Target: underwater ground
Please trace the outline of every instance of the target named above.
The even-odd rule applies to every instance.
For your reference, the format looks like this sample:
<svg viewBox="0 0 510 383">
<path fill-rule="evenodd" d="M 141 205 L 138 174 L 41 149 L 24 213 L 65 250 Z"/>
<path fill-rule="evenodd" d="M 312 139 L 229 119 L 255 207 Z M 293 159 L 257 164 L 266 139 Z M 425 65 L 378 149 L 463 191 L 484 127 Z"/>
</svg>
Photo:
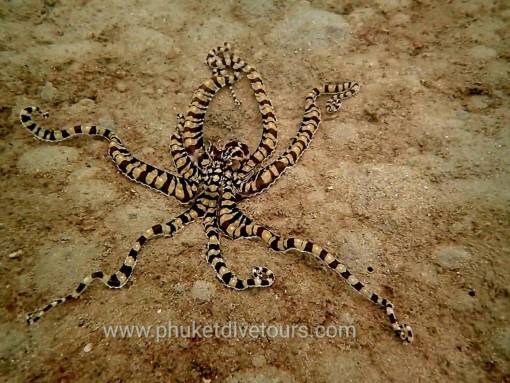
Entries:
<svg viewBox="0 0 510 383">
<path fill-rule="evenodd" d="M 3 1 L 0 5 L 0 244 L 0 302 L 0 380 L 12 382 L 138 381 L 157 382 L 377 382 L 510 381 L 510 241 L 510 120 L 509 115 L 510 5 L 504 1 L 413 1 L 409 0 L 315 1 L 66 1 Z M 301 122 L 305 94 L 323 82 L 359 81 L 362 90 L 336 114 L 325 114 L 316 138 L 300 163 L 265 193 L 239 204 L 256 221 L 283 234 L 313 240 L 339 255 L 361 279 L 394 302 L 399 319 L 414 326 L 415 342 L 406 347 L 394 337 L 385 314 L 308 256 L 296 253 L 276 254 L 257 241 L 223 241 L 224 254 L 233 269 L 246 276 L 254 265 L 268 266 L 277 276 L 273 288 L 237 292 L 221 287 L 203 257 L 206 239 L 199 224 L 189 225 L 173 238 L 150 241 L 144 248 L 132 281 L 122 290 L 109 290 L 96 283 L 79 300 L 54 309 L 32 327 L 25 326 L 25 314 L 73 290 L 84 276 L 95 270 L 115 271 L 138 236 L 154 224 L 167 221 L 185 209 L 175 201 L 123 178 L 107 157 L 107 142 L 85 136 L 57 144 L 38 142 L 17 122 L 21 108 L 38 104 L 52 115 L 42 123 L 51 128 L 93 123 L 114 129 L 136 156 L 170 170 L 169 144 L 178 112 L 185 112 L 194 90 L 211 74 L 204 62 L 208 50 L 229 41 L 240 55 L 261 73 L 277 113 L 281 153 Z M 163 326 L 169 322 L 180 325 L 242 323 L 253 325 L 355 326 L 357 337 L 204 337 L 155 339 L 151 337 L 107 338 L 103 326 L 130 325 Z M 247 79 L 234 86 L 243 104 L 237 109 L 227 89 L 214 99 L 206 117 L 206 139 L 220 144 L 237 137 L 254 148 L 261 135 L 261 118 Z"/>
</svg>

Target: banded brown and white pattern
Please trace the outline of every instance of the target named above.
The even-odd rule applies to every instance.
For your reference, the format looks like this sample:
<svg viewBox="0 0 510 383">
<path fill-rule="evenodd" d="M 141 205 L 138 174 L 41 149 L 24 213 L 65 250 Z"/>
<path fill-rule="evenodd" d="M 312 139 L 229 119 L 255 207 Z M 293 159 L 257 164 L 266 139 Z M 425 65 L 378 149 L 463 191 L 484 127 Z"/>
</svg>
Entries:
<svg viewBox="0 0 510 383">
<path fill-rule="evenodd" d="M 21 111 L 20 116 L 20 120 L 23 126 L 27 129 L 37 138 L 41 140 L 53 142 L 58 142 L 66 140 L 78 135 L 85 135 L 96 136 L 104 138 L 110 142 L 108 153 L 119 171 L 128 178 L 164 194 L 175 197 L 180 203 L 189 203 L 196 195 L 198 190 L 198 186 L 197 182 L 180 177 L 158 168 L 134 157 L 124 145 L 118 136 L 108 129 L 97 126 L 85 126 L 79 125 L 65 129 L 49 129 L 41 127 L 32 118 L 33 113 L 37 112 L 47 119 L 48 113 L 41 111 L 39 107 L 35 107 L 29 106 Z"/>
<path fill-rule="evenodd" d="M 298 238 L 284 238 L 263 226 L 256 224 L 237 207 L 226 207 L 220 211 L 219 220 L 219 225 L 222 231 L 228 236 L 233 239 L 246 238 L 257 238 L 262 240 L 268 247 L 276 252 L 283 252 L 296 251 L 311 254 L 318 260 L 326 265 L 333 271 L 343 278 L 353 289 L 359 292 L 374 303 L 385 310 L 396 335 L 406 341 L 411 341 L 412 337 L 412 329 L 408 324 L 399 325 L 394 312 L 394 307 L 392 303 L 378 294 L 367 288 L 367 286 L 357 278 L 353 274 L 338 258 L 323 248 L 313 242 Z"/>
<path fill-rule="evenodd" d="M 342 84 L 327 84 L 321 88 L 315 88 L 306 96 L 304 116 L 296 136 L 291 141 L 290 145 L 285 152 L 270 164 L 262 168 L 253 176 L 241 183 L 239 187 L 239 192 L 244 196 L 254 195 L 264 191 L 272 185 L 286 170 L 295 165 L 303 153 L 308 147 L 312 141 L 321 121 L 321 115 L 320 110 L 316 104 L 317 98 L 323 94 L 333 94 L 334 96 L 328 101 L 327 108 L 330 113 L 336 112 L 339 108 L 342 100 L 352 97 L 359 92 L 359 85 L 354 82 L 347 82 Z"/>
<path fill-rule="evenodd" d="M 223 87 L 228 86 L 232 89 L 233 83 L 239 79 L 244 72 L 249 80 L 262 117 L 263 126 L 261 139 L 254 152 L 238 172 L 240 174 L 247 174 L 273 153 L 277 145 L 277 119 L 272 103 L 267 94 L 266 88 L 260 74 L 250 65 L 232 51 L 230 44 L 225 42 L 224 46 L 211 50 L 206 57 L 206 63 L 212 70 L 214 76 L 211 80 L 201 85 L 195 93 L 191 102 L 182 133 L 184 146 L 191 155 L 201 158 L 204 152 L 203 133 L 203 125 L 206 112 L 213 95 Z M 227 76 L 227 69 L 233 71 L 233 78 Z M 233 91 L 232 92 L 234 99 L 239 103 Z M 223 78 L 227 78 L 233 81 L 224 81 Z"/>
<path fill-rule="evenodd" d="M 109 288 L 121 288 L 126 285 L 133 273 L 141 249 L 148 240 L 162 236 L 170 237 L 186 225 L 196 220 L 199 216 L 198 212 L 191 208 L 172 220 L 166 223 L 154 225 L 139 237 L 129 252 L 119 270 L 110 275 L 106 274 L 102 271 L 96 271 L 85 277 L 75 290 L 63 297 L 54 300 L 42 308 L 27 315 L 27 324 L 31 324 L 37 321 L 49 310 L 58 305 L 73 299 L 78 299 L 94 280 L 99 280 Z"/>
<path fill-rule="evenodd" d="M 221 249 L 221 235 L 231 239 L 252 238 L 260 240 L 277 253 L 296 251 L 309 254 L 325 265 L 368 300 L 385 311 L 395 334 L 406 343 L 413 341 L 413 332 L 410 326 L 398 322 L 394 310 L 394 305 L 357 278 L 337 256 L 315 243 L 299 238 L 282 236 L 263 226 L 256 223 L 237 206 L 242 199 L 251 197 L 268 189 L 289 169 L 294 166 L 311 143 L 321 123 L 321 112 L 315 101 L 322 95 L 331 95 L 326 104 L 326 111 L 333 113 L 340 109 L 341 102 L 358 94 L 359 86 L 356 82 L 329 84 L 312 89 L 306 98 L 303 118 L 296 134 L 285 151 L 270 163 L 263 165 L 274 152 L 277 144 L 277 119 L 260 74 L 232 51 L 228 43 L 212 50 L 207 55 L 206 62 L 212 70 L 212 77 L 204 81 L 193 94 L 192 99 L 185 114 L 178 114 L 176 131 L 171 137 L 170 151 L 177 175 L 144 162 L 133 156 L 115 133 L 105 128 L 97 126 L 77 126 L 66 129 L 48 129 L 37 124 L 31 116 L 36 112 L 48 117 L 37 107 L 27 107 L 20 112 L 21 124 L 41 141 L 59 142 L 78 135 L 100 136 L 109 141 L 108 153 L 121 174 L 152 189 L 175 198 L 180 202 L 188 205 L 188 209 L 167 223 L 154 225 L 138 238 L 130 250 L 121 267 L 112 274 L 96 271 L 85 277 L 75 290 L 64 297 L 56 299 L 27 316 L 28 325 L 36 322 L 52 308 L 80 296 L 94 280 L 99 280 L 109 288 L 122 288 L 131 278 L 141 250 L 148 240 L 158 237 L 171 237 L 186 225 L 193 222 L 201 222 L 207 239 L 205 257 L 220 282 L 225 286 L 234 290 L 269 287 L 275 283 L 274 273 L 266 267 L 258 266 L 253 268 L 249 277 L 243 278 L 227 266 L 227 262 Z M 262 116 L 262 137 L 257 147 L 252 153 L 246 144 L 236 141 L 229 142 L 221 148 L 205 147 L 203 137 L 205 115 L 212 99 L 223 88 L 229 87 L 236 104 L 240 104 L 232 86 L 245 75 L 249 80 Z"/>
</svg>

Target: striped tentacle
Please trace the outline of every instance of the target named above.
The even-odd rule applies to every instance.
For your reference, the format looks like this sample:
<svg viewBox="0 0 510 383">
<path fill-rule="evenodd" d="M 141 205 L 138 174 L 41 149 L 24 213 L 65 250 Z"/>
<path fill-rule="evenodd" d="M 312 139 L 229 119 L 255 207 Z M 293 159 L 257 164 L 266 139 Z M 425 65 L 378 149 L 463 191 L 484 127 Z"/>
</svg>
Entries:
<svg viewBox="0 0 510 383">
<path fill-rule="evenodd" d="M 183 126 L 180 131 L 183 144 L 186 150 L 192 158 L 198 161 L 205 156 L 203 137 L 203 126 L 207 110 L 212 99 L 217 93 L 220 90 L 226 86 L 230 86 L 240 79 L 240 72 L 236 72 L 232 75 L 224 76 L 214 76 L 203 83 L 194 93 L 186 115 Z"/>
<path fill-rule="evenodd" d="M 28 130 L 37 138 L 45 141 L 58 142 L 65 140 L 78 135 L 87 135 L 103 137 L 109 141 L 109 149 L 108 153 L 119 171 L 130 179 L 150 188 L 158 191 L 166 195 L 173 196 L 179 201 L 183 203 L 187 203 L 193 199 L 197 192 L 198 188 L 197 183 L 193 181 L 188 181 L 163 170 L 157 168 L 134 157 L 125 146 L 117 135 L 108 129 L 97 126 L 83 126 L 79 125 L 66 129 L 48 129 L 40 126 L 32 119 L 32 115 L 35 111 L 41 114 L 46 118 L 48 114 L 42 111 L 37 107 L 29 106 L 21 111 L 20 118 L 22 125 Z"/>
<path fill-rule="evenodd" d="M 208 187 L 198 199 L 195 204 L 195 208 L 205 212 L 202 222 L 205 232 L 208 238 L 208 242 L 206 254 L 206 260 L 214 270 L 218 279 L 226 286 L 238 290 L 244 290 L 255 287 L 270 287 L 274 282 L 274 276 L 271 270 L 264 267 L 254 267 L 252 270 L 252 277 L 245 280 L 240 278 L 228 268 L 222 253 L 220 246 L 220 234 L 217 225 L 217 205 L 220 192 L 220 186 L 222 171 L 220 166 L 213 168 L 209 168 L 207 175 L 209 183 Z"/>
<path fill-rule="evenodd" d="M 305 110 L 303 119 L 296 136 L 292 139 L 288 148 L 282 155 L 270 164 L 261 169 L 239 185 L 239 192 L 244 196 L 255 195 L 267 189 L 288 169 L 296 164 L 303 153 L 308 147 L 312 141 L 321 121 L 321 115 L 320 110 L 316 104 L 316 101 L 319 96 L 325 94 L 335 94 L 328 102 L 327 107 L 328 111 L 332 112 L 337 111 L 341 104 L 341 100 L 349 98 L 355 95 L 359 90 L 359 85 L 354 82 L 347 82 L 342 84 L 328 84 L 320 88 L 315 88 L 307 95 L 305 103 Z"/>
<path fill-rule="evenodd" d="M 39 140 L 50 142 L 60 142 L 81 134 L 85 135 L 100 136 L 110 141 L 115 140 L 121 141 L 113 132 L 108 129 L 96 126 L 77 126 L 66 129 L 48 129 L 41 126 L 34 121 L 32 117 L 33 113 L 37 113 L 43 116 L 45 119 L 49 117 L 49 113 L 42 111 L 38 106 L 29 106 L 20 111 L 20 118 L 21 124 Z"/>
<path fill-rule="evenodd" d="M 411 326 L 404 324 L 399 324 L 395 315 L 393 304 L 388 300 L 382 297 L 368 288 L 347 269 L 346 265 L 342 263 L 339 259 L 329 252 L 321 247 L 309 241 L 296 238 L 283 238 L 264 227 L 255 223 L 237 208 L 229 208 L 225 207 L 220 213 L 218 218 L 221 230 L 229 235 L 234 239 L 241 238 L 249 238 L 256 237 L 262 240 L 273 250 L 279 252 L 284 252 L 295 250 L 311 254 L 339 275 L 354 289 L 359 292 L 372 302 L 385 310 L 395 334 L 408 344 L 413 341 L 413 332 Z"/>
<path fill-rule="evenodd" d="M 187 180 L 199 181 L 202 174 L 201 168 L 195 164 L 184 147 L 182 137 L 180 133 L 184 128 L 184 117 L 180 112 L 177 116 L 177 123 L 178 129 L 177 134 L 173 134 L 171 137 L 171 147 L 170 152 L 176 169 L 179 174 Z"/>
<path fill-rule="evenodd" d="M 224 46 L 217 47 L 208 52 L 205 62 L 210 67 L 212 72 L 214 76 L 219 75 L 225 76 L 227 73 L 227 65 L 221 65 L 221 61 L 217 62 L 216 58 L 219 58 L 221 54 L 232 49 L 229 43 L 224 43 Z M 242 102 L 238 98 L 234 90 L 233 85 L 230 85 L 229 88 L 233 99 L 236 106 L 242 105 Z"/>
<path fill-rule="evenodd" d="M 252 222 L 249 218 L 242 213 L 240 209 L 236 207 L 237 198 L 232 186 L 225 186 L 223 191 L 218 214 L 218 225 L 222 232 L 230 238 L 233 239 L 237 239 L 242 237 L 246 234 L 244 230 L 247 224 L 251 224 Z"/>
<path fill-rule="evenodd" d="M 216 225 L 216 212 L 213 210 L 207 213 L 203 223 L 204 229 L 208 238 L 208 242 L 206 256 L 207 261 L 215 271 L 217 277 L 225 286 L 239 291 L 257 287 L 268 287 L 272 285 L 275 279 L 272 271 L 267 268 L 257 266 L 252 269 L 252 278 L 241 279 L 227 267 L 220 246 L 220 240 L 219 231 Z"/>
<path fill-rule="evenodd" d="M 200 216 L 195 209 L 190 209 L 165 224 L 156 224 L 139 237 L 130 251 L 119 270 L 110 275 L 106 274 L 101 271 L 97 271 L 84 278 L 77 288 L 65 297 L 59 298 L 54 300 L 42 308 L 27 315 L 26 322 L 30 325 L 37 321 L 51 309 L 70 300 L 78 299 L 90 285 L 95 280 L 99 280 L 109 288 L 121 288 L 126 285 L 132 275 L 141 249 L 146 242 L 151 239 L 162 236 L 170 237 L 186 225 L 192 222 Z"/>
<path fill-rule="evenodd" d="M 243 166 L 239 173 L 242 175 L 247 174 L 253 170 L 257 165 L 261 163 L 273 153 L 277 145 L 277 121 L 274 108 L 267 94 L 266 89 L 260 74 L 255 68 L 248 64 L 232 51 L 229 43 L 225 43 L 224 46 L 213 49 L 207 56 L 206 61 L 213 71 L 220 73 L 225 73 L 225 68 L 229 68 L 235 72 L 241 72 L 246 73 L 258 104 L 259 110 L 262 116 L 263 126 L 262 137 L 257 147 L 249 159 Z M 233 96 L 236 99 L 235 93 Z"/>
</svg>

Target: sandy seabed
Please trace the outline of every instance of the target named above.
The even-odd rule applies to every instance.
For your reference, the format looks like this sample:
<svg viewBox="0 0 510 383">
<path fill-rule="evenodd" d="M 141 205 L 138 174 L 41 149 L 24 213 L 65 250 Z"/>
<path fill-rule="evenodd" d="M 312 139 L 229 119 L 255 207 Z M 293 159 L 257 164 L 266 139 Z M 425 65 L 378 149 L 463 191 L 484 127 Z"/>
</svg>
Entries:
<svg viewBox="0 0 510 383">
<path fill-rule="evenodd" d="M 12 382 L 138 381 L 159 382 L 377 382 L 510 381 L 510 289 L 509 64 L 510 6 L 506 1 L 409 1 L 405 0 L 319 1 L 46 1 L 5 1 L 0 4 L 0 172 L 1 309 L 0 378 Z M 175 201 L 122 178 L 108 158 L 105 141 L 83 137 L 58 144 L 38 142 L 18 124 L 18 112 L 27 105 L 39 105 L 52 114 L 45 124 L 54 127 L 96 123 L 115 130 L 136 156 L 170 170 L 169 144 L 177 112 L 185 112 L 193 91 L 211 74 L 203 61 L 209 49 L 229 40 L 240 55 L 261 73 L 277 113 L 281 153 L 295 133 L 303 114 L 304 95 L 323 82 L 354 80 L 362 84 L 359 96 L 346 102 L 340 112 L 325 116 L 315 139 L 300 163 L 264 194 L 242 202 L 241 207 L 258 222 L 284 234 L 311 239 L 339 255 L 359 277 L 393 301 L 400 319 L 413 325 L 417 339 L 406 348 L 394 337 L 383 313 L 308 256 L 296 253 L 276 254 L 257 241 L 223 241 L 224 254 L 233 269 L 246 276 L 254 264 L 270 267 L 278 278 L 272 288 L 237 292 L 222 288 L 203 258 L 206 239 L 198 223 L 190 226 L 174 237 L 149 242 L 132 280 L 125 289 L 109 290 L 95 284 L 80 300 L 57 308 L 30 328 L 23 323 L 26 313 L 74 289 L 83 276 L 97 269 L 115 271 L 137 237 L 155 223 L 166 222 L 184 209 Z M 160 325 L 168 323 L 210 325 L 231 322 L 250 324 L 324 326 L 354 325 L 357 337 L 168 338 L 157 342 L 152 337 L 106 338 L 103 325 Z M 235 87 L 243 106 L 236 108 L 227 90 L 214 98 L 206 119 L 206 139 L 220 144 L 237 137 L 255 148 L 261 133 L 261 117 L 246 79 Z"/>
</svg>

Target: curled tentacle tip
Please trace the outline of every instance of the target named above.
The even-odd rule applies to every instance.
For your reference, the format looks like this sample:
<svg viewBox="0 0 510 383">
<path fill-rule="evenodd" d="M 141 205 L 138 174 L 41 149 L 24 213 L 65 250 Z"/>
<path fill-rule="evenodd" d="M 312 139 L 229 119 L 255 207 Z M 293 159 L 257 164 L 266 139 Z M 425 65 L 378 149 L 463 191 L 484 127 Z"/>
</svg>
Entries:
<svg viewBox="0 0 510 383">
<path fill-rule="evenodd" d="M 340 109 L 342 105 L 341 101 L 340 101 L 333 98 L 329 100 L 326 105 L 326 111 L 331 114 L 336 112 Z"/>
<path fill-rule="evenodd" d="M 269 269 L 265 267 L 260 266 L 256 266 L 252 268 L 252 272 L 258 274 L 272 274 L 272 271 Z"/>
<path fill-rule="evenodd" d="M 26 319 L 27 326 L 28 326 L 32 325 L 35 321 L 34 314 L 32 313 L 28 313 L 30 314 L 27 314 L 25 319 Z"/>
<path fill-rule="evenodd" d="M 274 273 L 269 269 L 265 267 L 255 266 L 257 267 L 253 267 L 252 272 L 253 277 L 255 278 L 259 278 L 264 281 L 268 282 L 267 286 L 271 286 L 274 283 L 275 279 Z"/>
<path fill-rule="evenodd" d="M 47 118 L 49 117 L 49 113 L 45 111 L 38 107 L 32 107 L 32 110 L 36 112 L 42 116 L 43 118 Z"/>
<path fill-rule="evenodd" d="M 403 324 L 401 327 L 399 336 L 404 342 L 404 344 L 408 344 L 412 343 L 414 336 L 411 326 L 407 325 L 408 324 Z"/>
</svg>

